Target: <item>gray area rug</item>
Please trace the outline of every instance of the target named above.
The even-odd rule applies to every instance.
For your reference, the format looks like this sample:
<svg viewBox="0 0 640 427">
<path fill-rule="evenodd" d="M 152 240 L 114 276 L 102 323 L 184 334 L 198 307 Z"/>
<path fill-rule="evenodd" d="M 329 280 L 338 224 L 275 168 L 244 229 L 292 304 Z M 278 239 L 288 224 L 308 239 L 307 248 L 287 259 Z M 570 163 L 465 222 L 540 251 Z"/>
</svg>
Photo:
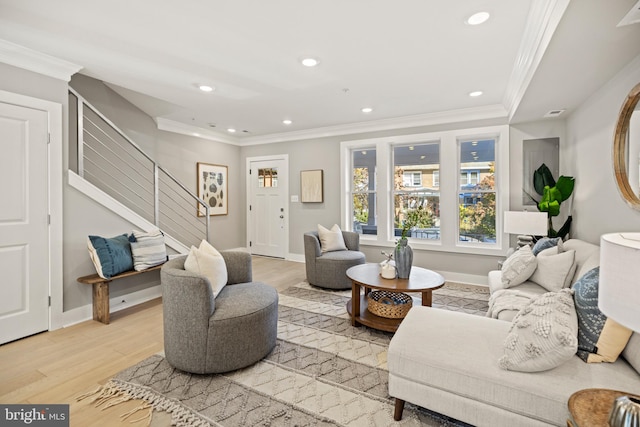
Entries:
<svg viewBox="0 0 640 427">
<path fill-rule="evenodd" d="M 280 293 L 277 346 L 265 359 L 250 367 L 221 375 L 201 375 L 189 374 L 172 368 L 161 355 L 155 355 L 119 373 L 94 396 L 98 404 L 107 404 L 135 398 L 146 401 L 139 409 L 153 410 L 152 425 L 248 427 L 259 426 L 383 426 L 401 425 L 393 421 L 393 400 L 388 394 L 388 374 L 386 364 L 386 352 L 392 334 L 363 327 L 352 328 L 345 306 L 350 297 L 350 291 L 327 291 L 302 283 Z M 433 306 L 484 316 L 487 310 L 488 292 L 486 288 L 449 283 L 433 293 Z M 401 426 L 461 426 L 465 424 L 407 403 Z"/>
</svg>

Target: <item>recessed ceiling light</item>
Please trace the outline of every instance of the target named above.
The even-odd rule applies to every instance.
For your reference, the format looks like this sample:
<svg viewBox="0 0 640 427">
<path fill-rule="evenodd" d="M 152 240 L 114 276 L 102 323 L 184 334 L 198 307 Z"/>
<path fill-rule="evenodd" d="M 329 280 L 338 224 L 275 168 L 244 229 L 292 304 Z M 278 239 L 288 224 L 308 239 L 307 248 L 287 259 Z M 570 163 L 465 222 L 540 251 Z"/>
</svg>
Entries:
<svg viewBox="0 0 640 427">
<path fill-rule="evenodd" d="M 481 91 L 472 91 L 474 92 L 470 92 L 469 95 L 471 97 L 477 97 L 482 95 L 484 93 Z"/>
<path fill-rule="evenodd" d="M 415 150 L 414 149 L 414 146 L 410 146 L 407 148 L 411 151 Z"/>
<path fill-rule="evenodd" d="M 478 142 L 477 141 L 473 141 L 471 144 L 473 145 L 471 146 L 477 146 L 478 144 Z"/>
<path fill-rule="evenodd" d="M 373 108 L 369 107 L 365 107 L 360 110 L 364 113 L 371 113 L 373 110 Z"/>
<path fill-rule="evenodd" d="M 421 155 L 420 158 L 420 159 L 424 159 L 427 157 L 425 155 Z"/>
<path fill-rule="evenodd" d="M 292 124 L 292 120 L 288 119 L 286 119 L 281 122 L 286 125 L 290 125 Z"/>
<path fill-rule="evenodd" d="M 214 89 L 214 87 L 206 85 L 198 85 L 199 89 L 204 92 L 212 92 Z"/>
<path fill-rule="evenodd" d="M 235 133 L 236 131 L 236 129 L 232 128 L 228 128 L 227 131 L 231 133 Z"/>
<path fill-rule="evenodd" d="M 302 64 L 307 67 L 314 67 L 318 65 L 319 64 L 319 60 L 318 59 L 309 57 L 310 58 L 303 58 L 301 61 Z"/>
<path fill-rule="evenodd" d="M 490 15 L 488 12 L 479 12 L 469 17 L 466 21 L 467 24 L 472 25 L 477 25 L 481 24 L 485 22 L 489 19 Z"/>
</svg>

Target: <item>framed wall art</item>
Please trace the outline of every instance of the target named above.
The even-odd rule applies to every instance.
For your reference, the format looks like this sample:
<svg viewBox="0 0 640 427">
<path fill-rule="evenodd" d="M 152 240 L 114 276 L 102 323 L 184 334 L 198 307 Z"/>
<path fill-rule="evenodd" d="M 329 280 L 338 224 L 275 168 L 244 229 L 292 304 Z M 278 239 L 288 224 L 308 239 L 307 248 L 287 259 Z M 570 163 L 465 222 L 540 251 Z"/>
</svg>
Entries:
<svg viewBox="0 0 640 427">
<path fill-rule="evenodd" d="M 323 170 L 306 170 L 301 172 L 301 202 L 312 202 L 318 203 L 323 202 Z"/>
<path fill-rule="evenodd" d="M 197 162 L 197 193 L 198 197 L 207 203 L 209 207 L 209 215 L 228 215 L 228 170 L 227 166 Z M 197 212 L 198 216 L 204 216 L 206 211 L 202 206 L 198 204 Z"/>
</svg>

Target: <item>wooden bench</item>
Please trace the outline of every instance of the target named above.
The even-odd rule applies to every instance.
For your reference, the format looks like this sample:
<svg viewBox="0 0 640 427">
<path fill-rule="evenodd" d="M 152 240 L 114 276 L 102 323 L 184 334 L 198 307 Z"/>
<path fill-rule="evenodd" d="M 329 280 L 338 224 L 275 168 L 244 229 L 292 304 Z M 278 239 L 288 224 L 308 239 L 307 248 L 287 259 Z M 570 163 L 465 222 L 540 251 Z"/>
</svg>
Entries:
<svg viewBox="0 0 640 427">
<path fill-rule="evenodd" d="M 93 286 L 93 294 L 92 298 L 93 312 L 93 319 L 105 324 L 110 324 L 109 282 L 119 279 L 134 276 L 148 272 L 159 270 L 163 264 L 161 264 L 156 266 L 140 271 L 131 270 L 111 277 L 110 279 L 103 278 L 96 274 L 81 277 L 76 280 L 79 282 L 85 284 L 89 284 Z"/>
</svg>

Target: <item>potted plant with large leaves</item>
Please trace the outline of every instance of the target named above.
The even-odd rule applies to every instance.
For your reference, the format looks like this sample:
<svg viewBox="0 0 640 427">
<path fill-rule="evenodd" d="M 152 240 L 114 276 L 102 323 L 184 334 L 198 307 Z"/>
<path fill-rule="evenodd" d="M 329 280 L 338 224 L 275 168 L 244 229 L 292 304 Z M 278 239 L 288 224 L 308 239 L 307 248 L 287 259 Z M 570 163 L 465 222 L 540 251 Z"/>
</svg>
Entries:
<svg viewBox="0 0 640 427">
<path fill-rule="evenodd" d="M 563 202 L 570 198 L 573 192 L 575 181 L 574 177 L 564 176 L 560 176 L 556 182 L 548 167 L 544 163 L 533 173 L 533 183 L 536 193 L 541 196 L 540 201 L 529 195 L 536 203 L 539 211 L 547 213 L 548 219 L 548 237 L 559 237 L 563 239 L 569 233 L 572 220 L 572 215 L 568 216 L 565 222 L 559 230 L 554 229 L 552 218 L 559 215 L 560 211 L 560 207 Z"/>
</svg>

